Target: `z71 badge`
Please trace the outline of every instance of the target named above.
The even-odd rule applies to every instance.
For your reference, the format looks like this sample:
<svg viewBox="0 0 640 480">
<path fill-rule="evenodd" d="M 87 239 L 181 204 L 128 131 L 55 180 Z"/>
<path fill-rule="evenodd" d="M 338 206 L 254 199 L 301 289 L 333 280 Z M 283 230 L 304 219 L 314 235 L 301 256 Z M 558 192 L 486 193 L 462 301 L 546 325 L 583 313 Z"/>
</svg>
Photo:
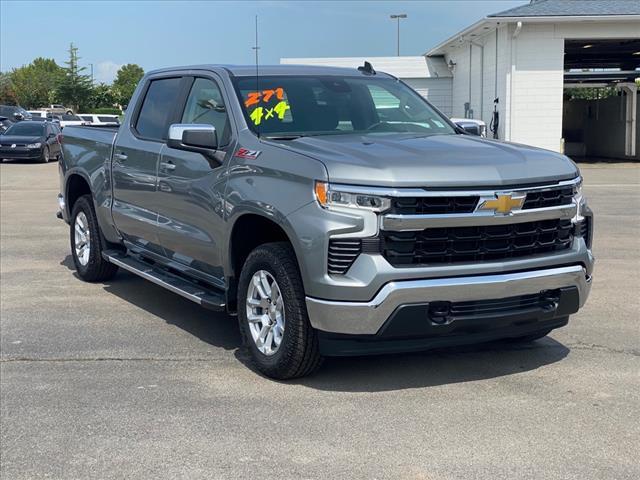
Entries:
<svg viewBox="0 0 640 480">
<path fill-rule="evenodd" d="M 255 159 L 260 155 L 261 151 L 255 150 L 249 150 L 244 148 L 240 148 L 235 154 L 234 156 L 239 158 L 250 159 Z"/>
</svg>

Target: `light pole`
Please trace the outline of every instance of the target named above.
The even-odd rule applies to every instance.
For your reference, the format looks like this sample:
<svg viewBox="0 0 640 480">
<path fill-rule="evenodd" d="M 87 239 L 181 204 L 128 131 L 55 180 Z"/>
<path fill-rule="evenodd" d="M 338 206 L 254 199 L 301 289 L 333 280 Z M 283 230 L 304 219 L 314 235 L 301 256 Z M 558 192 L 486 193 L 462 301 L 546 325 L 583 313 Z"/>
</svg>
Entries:
<svg viewBox="0 0 640 480">
<path fill-rule="evenodd" d="M 397 56 L 400 56 L 400 19 L 404 19 L 407 18 L 407 14 L 393 14 L 389 16 L 391 17 L 389 18 L 394 19 L 397 21 Z"/>
</svg>

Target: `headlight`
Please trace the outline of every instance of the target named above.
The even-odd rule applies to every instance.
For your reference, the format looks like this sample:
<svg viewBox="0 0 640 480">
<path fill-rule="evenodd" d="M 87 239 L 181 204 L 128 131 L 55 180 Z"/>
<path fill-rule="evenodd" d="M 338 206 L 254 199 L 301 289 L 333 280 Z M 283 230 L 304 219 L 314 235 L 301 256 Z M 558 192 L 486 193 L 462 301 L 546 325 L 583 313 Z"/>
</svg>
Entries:
<svg viewBox="0 0 640 480">
<path fill-rule="evenodd" d="M 28 144 L 27 143 L 26 147 L 31 149 L 40 148 L 42 144 L 39 142 L 36 143 Z"/>
<path fill-rule="evenodd" d="M 390 208 L 391 203 L 389 198 L 379 196 L 362 192 L 351 192 L 340 186 L 331 185 L 330 183 L 315 181 L 315 196 L 319 204 L 324 208 L 348 208 L 361 209 L 376 212 L 383 212 Z"/>
</svg>

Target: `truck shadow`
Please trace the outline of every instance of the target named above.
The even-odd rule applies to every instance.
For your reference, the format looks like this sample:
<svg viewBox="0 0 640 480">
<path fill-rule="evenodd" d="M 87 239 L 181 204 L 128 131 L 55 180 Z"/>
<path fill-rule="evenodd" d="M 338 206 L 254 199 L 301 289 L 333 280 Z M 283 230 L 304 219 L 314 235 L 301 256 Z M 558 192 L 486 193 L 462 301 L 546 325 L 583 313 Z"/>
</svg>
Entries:
<svg viewBox="0 0 640 480">
<path fill-rule="evenodd" d="M 106 291 L 150 313 L 169 324 L 174 325 L 189 333 L 195 337 L 213 346 L 229 350 L 236 350 L 241 344 L 240 335 L 236 319 L 224 313 L 207 310 L 192 302 L 132 274 L 124 271 L 119 271 L 115 278 L 101 284 Z M 72 271 L 74 276 L 78 277 L 70 254 L 60 264 Z"/>
<path fill-rule="evenodd" d="M 312 376 L 280 383 L 285 387 L 289 384 L 296 384 L 323 391 L 349 392 L 378 392 L 429 387 L 501 377 L 533 370 L 559 361 L 566 357 L 571 350 L 549 336 L 532 343 L 520 345 L 500 342 L 469 346 L 440 349 L 419 353 L 356 357 L 327 358 L 319 371 Z M 236 318 L 222 313 L 210 311 L 127 272 L 119 272 L 114 280 L 103 283 L 105 290 L 175 326 L 184 330 L 200 340 L 213 346 L 233 351 L 238 361 L 255 371 L 241 343 Z M 76 274 L 70 254 L 60 263 Z"/>
<path fill-rule="evenodd" d="M 418 353 L 379 356 L 327 358 L 320 370 L 313 376 L 296 380 L 295 383 L 323 391 L 350 392 L 378 392 L 430 387 L 488 379 L 511 375 L 533 370 L 559 361 L 566 357 L 570 351 L 566 346 L 550 337 L 546 337 L 533 343 L 516 345 L 501 341 L 462 347 L 453 347 Z"/>
</svg>

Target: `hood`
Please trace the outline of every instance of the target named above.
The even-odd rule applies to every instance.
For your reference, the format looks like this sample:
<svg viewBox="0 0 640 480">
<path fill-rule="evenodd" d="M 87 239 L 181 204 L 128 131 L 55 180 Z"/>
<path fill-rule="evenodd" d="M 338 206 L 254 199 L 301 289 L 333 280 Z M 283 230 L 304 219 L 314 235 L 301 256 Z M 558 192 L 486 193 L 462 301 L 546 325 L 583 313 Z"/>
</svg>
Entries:
<svg viewBox="0 0 640 480">
<path fill-rule="evenodd" d="M 509 186 L 541 183 L 574 178 L 580 173 L 574 163 L 563 155 L 538 148 L 500 142 L 469 135 L 436 135 L 421 137 L 406 135 L 383 136 L 375 135 L 334 135 L 332 136 L 304 137 L 295 140 L 276 142 L 281 146 L 321 161 L 326 166 L 330 182 L 378 186 L 417 187 L 450 187 Z"/>
<path fill-rule="evenodd" d="M 7 135 L 0 135 L 0 144 L 4 145 L 9 144 L 29 144 L 39 142 L 44 142 L 43 137 L 39 136 L 29 136 Z"/>
</svg>

